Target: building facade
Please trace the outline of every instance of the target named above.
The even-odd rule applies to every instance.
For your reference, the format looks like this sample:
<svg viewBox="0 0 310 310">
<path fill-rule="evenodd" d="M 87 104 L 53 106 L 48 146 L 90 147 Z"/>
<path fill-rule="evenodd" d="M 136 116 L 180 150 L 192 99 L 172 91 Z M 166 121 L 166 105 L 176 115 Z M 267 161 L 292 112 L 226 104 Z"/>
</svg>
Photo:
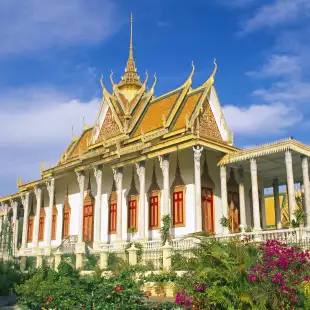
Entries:
<svg viewBox="0 0 310 310">
<path fill-rule="evenodd" d="M 273 187 L 275 220 L 276 229 L 281 229 L 279 186 L 287 184 L 288 195 L 289 217 L 293 219 L 296 206 L 294 184 L 302 181 L 304 188 L 304 205 L 310 225 L 310 198 L 308 158 L 310 151 L 309 147 L 291 138 L 246 150 L 242 150 L 233 145 L 233 135 L 228 129 L 214 84 L 217 67 L 215 61 L 213 72 L 200 87 L 192 88 L 194 64 L 188 78 L 179 88 L 155 98 L 156 76 L 151 87 L 147 89 L 148 76 L 141 82 L 135 65 L 131 34 L 128 60 L 124 74 L 119 83 L 115 83 L 111 74 L 110 80 L 114 89 L 111 93 L 106 89 L 103 78 L 99 79 L 102 89 L 102 101 L 95 124 L 90 127 L 85 125 L 81 135 L 73 138 L 55 166 L 46 168 L 42 162 L 41 169 L 41 178 L 29 183 L 24 183 L 18 178 L 18 192 L 1 198 L 1 225 L 7 221 L 12 225 L 15 251 L 17 256 L 50 256 L 70 244 L 76 253 L 83 253 L 86 246 L 99 253 L 108 245 L 119 246 L 134 239 L 143 242 L 159 240 L 162 215 L 171 214 L 173 239 L 177 239 L 191 233 L 204 231 L 217 235 L 229 235 L 247 227 L 258 233 L 262 233 L 266 227 L 264 188 Z"/>
</svg>

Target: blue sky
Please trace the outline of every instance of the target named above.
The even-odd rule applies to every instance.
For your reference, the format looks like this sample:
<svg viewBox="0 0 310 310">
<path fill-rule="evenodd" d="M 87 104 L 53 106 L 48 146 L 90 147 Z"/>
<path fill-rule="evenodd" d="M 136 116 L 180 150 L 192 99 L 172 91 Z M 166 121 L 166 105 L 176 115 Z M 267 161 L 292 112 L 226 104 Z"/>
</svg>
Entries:
<svg viewBox="0 0 310 310">
<path fill-rule="evenodd" d="M 310 64 L 310 0 L 195 0 L 191 1 L 163 0 L 122 0 L 94 0 L 90 1 L 76 0 L 29 0 L 25 1 L 11 0 L 1 0 L 0 5 L 0 100 L 1 145 L 0 196 L 16 192 L 16 179 L 20 175 L 25 183 L 39 177 L 40 162 L 55 163 L 71 138 L 71 126 L 75 126 L 75 134 L 81 133 L 83 115 L 87 124 L 93 124 L 101 98 L 99 79 L 102 72 L 105 83 L 109 88 L 109 75 L 113 69 L 115 82 L 121 78 L 128 57 L 129 25 L 130 11 L 134 17 L 134 55 L 140 76 L 144 79 L 146 69 L 151 77 L 156 71 L 158 79 L 155 94 L 159 95 L 177 87 L 187 78 L 191 70 L 191 61 L 194 61 L 196 69 L 193 86 L 197 86 L 207 79 L 213 69 L 213 59 L 217 58 L 218 70 L 215 84 L 229 127 L 235 134 L 235 146 L 246 147 L 291 136 L 309 144 L 310 82 L 309 68 Z"/>
</svg>

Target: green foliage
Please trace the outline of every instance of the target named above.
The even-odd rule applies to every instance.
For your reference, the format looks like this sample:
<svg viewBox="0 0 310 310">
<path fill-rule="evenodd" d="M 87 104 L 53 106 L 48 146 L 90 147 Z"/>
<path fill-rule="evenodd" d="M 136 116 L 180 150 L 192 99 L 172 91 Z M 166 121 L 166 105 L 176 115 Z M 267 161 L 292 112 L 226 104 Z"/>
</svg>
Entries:
<svg viewBox="0 0 310 310">
<path fill-rule="evenodd" d="M 10 223 L 7 219 L 5 222 L 4 220 L 1 227 L 0 236 L 0 252 L 2 255 L 2 259 L 4 253 L 7 253 L 9 258 L 11 258 L 15 255 L 14 254 L 13 233 L 11 224 Z"/>
<path fill-rule="evenodd" d="M 20 284 L 22 283 L 24 279 L 24 275 L 20 272 L 19 267 L 16 263 L 15 265 L 12 261 L 2 261 L 1 259 L 0 264 L 0 296 L 6 296 L 10 295 L 14 292 L 14 288 L 15 284 Z"/>
<path fill-rule="evenodd" d="M 172 242 L 172 238 L 170 230 L 171 230 L 171 224 L 172 220 L 170 215 L 169 214 L 162 216 L 162 226 L 160 229 L 160 236 L 162 244 L 163 246 L 167 240 L 169 244 L 170 243 Z"/>
<path fill-rule="evenodd" d="M 72 253 L 67 253 L 62 255 L 62 260 L 63 260 L 68 263 L 72 265 L 71 266 L 75 267 L 76 263 L 76 254 Z"/>
<path fill-rule="evenodd" d="M 176 281 L 178 278 L 177 274 L 174 272 L 162 272 L 160 273 L 152 273 L 149 275 L 145 277 L 144 276 L 144 281 L 147 282 L 159 282 L 163 283 L 168 282 L 176 282 Z"/>
<path fill-rule="evenodd" d="M 93 254 L 88 253 L 85 255 L 86 261 L 83 268 L 85 270 L 95 270 L 97 266 L 98 262 L 98 258 L 97 256 Z"/>
<path fill-rule="evenodd" d="M 219 221 L 219 222 L 221 225 L 221 226 L 225 227 L 229 227 L 229 221 L 227 217 L 223 216 L 222 216 Z"/>
<path fill-rule="evenodd" d="M 31 271 L 33 271 L 35 269 L 36 263 L 36 257 L 31 256 L 27 256 L 26 259 L 26 270 Z"/>
<path fill-rule="evenodd" d="M 80 277 L 78 272 L 69 264 L 65 262 L 60 262 L 57 272 L 48 268 L 41 268 L 36 271 L 32 278 L 17 287 L 18 299 L 20 304 L 26 306 L 31 309 L 60 309 L 64 310 L 75 309 L 102 309 L 113 310 L 156 309 L 154 305 L 145 303 L 145 293 L 141 291 L 142 281 L 138 281 L 134 278 L 135 270 L 128 266 L 119 273 L 108 277 L 103 277 L 98 273 L 92 276 Z M 176 309 L 175 305 L 171 303 L 163 305 L 157 304 L 157 309 Z"/>
</svg>

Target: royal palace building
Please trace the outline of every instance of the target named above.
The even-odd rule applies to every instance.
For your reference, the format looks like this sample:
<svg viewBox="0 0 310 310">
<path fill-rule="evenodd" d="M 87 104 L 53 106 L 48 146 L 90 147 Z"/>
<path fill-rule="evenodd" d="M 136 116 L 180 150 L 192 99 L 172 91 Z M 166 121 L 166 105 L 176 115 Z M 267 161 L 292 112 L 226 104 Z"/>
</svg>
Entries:
<svg viewBox="0 0 310 310">
<path fill-rule="evenodd" d="M 157 81 L 155 76 L 151 87 L 147 89 L 148 75 L 142 83 L 138 75 L 133 53 L 131 19 L 131 31 L 129 53 L 124 75 L 118 83 L 110 76 L 113 91 L 109 92 L 105 86 L 106 81 L 101 77 L 102 100 L 95 123 L 90 127 L 85 125 L 81 135 L 73 138 L 55 166 L 46 168 L 42 162 L 40 179 L 25 184 L 18 178 L 18 192 L 1 198 L 0 225 L 8 221 L 12 228 L 16 256 L 51 256 L 69 244 L 73 244 L 75 253 L 83 253 L 86 245 L 95 253 L 99 253 L 108 245 L 118 246 L 134 239 L 142 242 L 159 241 L 163 215 L 171 214 L 171 233 L 175 240 L 191 233 L 204 231 L 219 236 L 233 234 L 246 227 L 258 234 L 263 234 L 267 228 L 263 189 L 273 187 L 274 218 L 277 231 L 283 229 L 280 209 L 279 186 L 287 185 L 288 217 L 292 221 L 296 209 L 295 184 L 301 183 L 303 188 L 303 205 L 308 217 L 307 222 L 310 226 L 310 196 L 308 158 L 310 154 L 310 147 L 291 138 L 249 149 L 241 149 L 233 145 L 233 135 L 228 128 L 215 87 L 216 62 L 212 74 L 197 88 L 192 87 L 194 64 L 186 81 L 177 88 L 158 97 L 153 96 Z"/>
</svg>

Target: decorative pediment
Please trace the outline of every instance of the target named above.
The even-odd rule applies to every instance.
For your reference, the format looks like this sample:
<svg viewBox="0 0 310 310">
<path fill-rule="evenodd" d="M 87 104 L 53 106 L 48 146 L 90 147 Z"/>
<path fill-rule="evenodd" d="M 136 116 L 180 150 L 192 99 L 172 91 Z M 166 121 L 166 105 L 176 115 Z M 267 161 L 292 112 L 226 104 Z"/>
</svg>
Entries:
<svg viewBox="0 0 310 310">
<path fill-rule="evenodd" d="M 127 196 L 128 197 L 139 195 L 139 193 L 137 189 L 135 184 L 134 171 L 134 166 L 132 172 L 132 177 L 130 186 Z"/>
</svg>

